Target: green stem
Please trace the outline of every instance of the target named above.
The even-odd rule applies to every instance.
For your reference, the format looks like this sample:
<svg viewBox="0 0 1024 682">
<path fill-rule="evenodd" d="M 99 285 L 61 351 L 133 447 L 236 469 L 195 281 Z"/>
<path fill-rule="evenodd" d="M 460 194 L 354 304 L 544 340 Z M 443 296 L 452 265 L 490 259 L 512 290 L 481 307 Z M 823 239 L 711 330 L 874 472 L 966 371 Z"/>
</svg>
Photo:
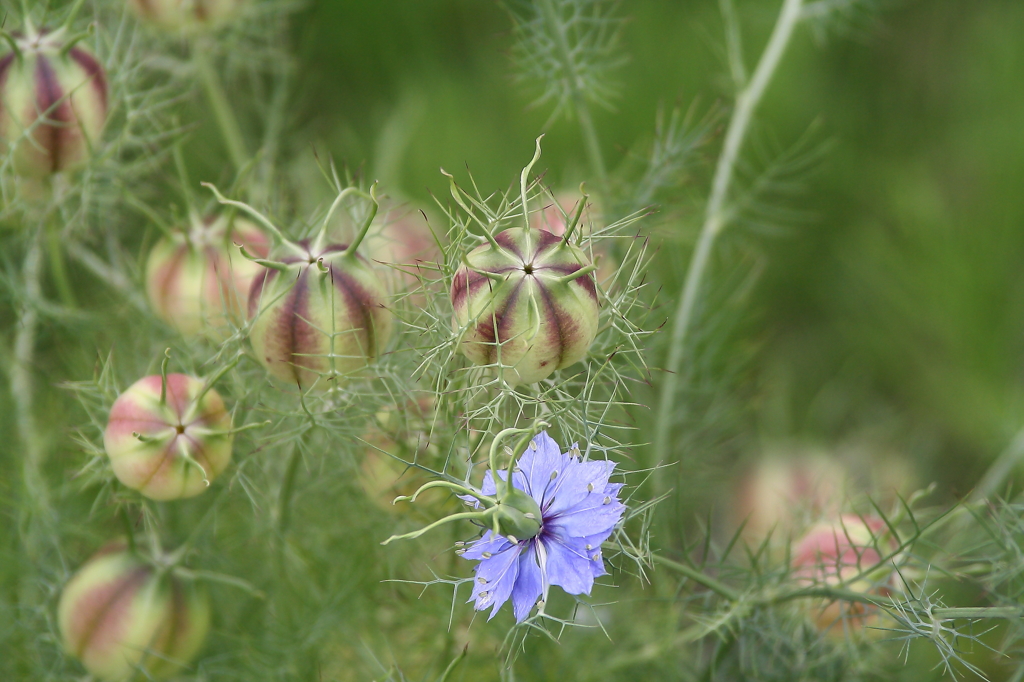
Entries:
<svg viewBox="0 0 1024 682">
<path fill-rule="evenodd" d="M 63 243 L 58 222 L 53 220 L 47 228 L 47 241 L 50 270 L 60 298 L 63 304 L 69 308 L 77 307 L 67 270 L 66 263 L 63 253 Z"/>
<path fill-rule="evenodd" d="M 228 152 L 236 171 L 241 171 L 249 158 L 241 129 L 219 78 L 209 58 L 207 46 L 200 43 L 196 45 L 192 52 L 192 56 L 196 71 L 211 106 Z"/>
<path fill-rule="evenodd" d="M 708 576 L 698 569 L 682 563 L 674 561 L 655 553 L 652 557 L 653 561 L 679 573 L 716 593 L 724 598 L 734 602 L 739 601 L 741 597 L 740 593 L 715 579 Z"/>
<path fill-rule="evenodd" d="M 10 388 L 14 406 L 16 426 L 23 448 L 23 480 L 26 493 L 26 500 L 32 504 L 32 516 L 41 519 L 47 527 L 52 520 L 49 488 L 45 478 L 44 467 L 46 456 L 45 441 L 38 428 L 35 417 L 35 388 L 33 374 L 39 317 L 36 302 L 41 300 L 42 256 L 42 241 L 45 236 L 45 227 L 41 225 L 26 254 L 23 267 L 24 300 L 14 344 L 14 355 L 10 373 Z M 31 551 L 34 544 L 30 537 L 26 543 Z"/>
<path fill-rule="evenodd" d="M 608 181 L 607 172 L 595 126 L 594 126 L 582 81 L 572 57 L 564 25 L 559 16 L 553 0 L 541 0 L 541 9 L 548 23 L 553 30 L 558 51 L 567 75 L 567 83 L 571 91 L 571 101 L 577 117 L 581 133 L 592 170 L 597 176 L 602 188 L 607 188 Z"/>
<path fill-rule="evenodd" d="M 1011 442 L 990 467 L 978 485 L 968 498 L 968 503 L 982 502 L 997 492 L 1008 477 L 1024 458 L 1024 428 L 1015 435 Z"/>
<path fill-rule="evenodd" d="M 722 152 L 718 160 L 704 221 L 689 267 L 682 294 L 674 314 L 665 375 L 660 392 L 654 439 L 654 461 L 660 463 L 667 462 L 671 445 L 670 440 L 683 355 L 686 348 L 691 324 L 716 239 L 727 224 L 729 218 L 726 204 L 734 176 L 737 161 L 755 111 L 781 60 L 795 27 L 800 21 L 802 0 L 785 0 L 769 41 L 749 83 L 739 94 L 728 127 Z M 664 491 L 663 477 L 655 477 L 655 483 Z"/>
</svg>

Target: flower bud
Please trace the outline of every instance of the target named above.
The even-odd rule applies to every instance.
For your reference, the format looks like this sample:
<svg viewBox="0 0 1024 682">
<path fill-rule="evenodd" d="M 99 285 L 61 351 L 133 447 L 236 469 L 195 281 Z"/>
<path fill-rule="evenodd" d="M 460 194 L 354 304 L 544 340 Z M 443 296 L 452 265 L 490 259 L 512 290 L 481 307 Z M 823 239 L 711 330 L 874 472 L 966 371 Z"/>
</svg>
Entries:
<svg viewBox="0 0 1024 682">
<path fill-rule="evenodd" d="M 53 32 L 30 30 L 26 33 L 12 36 L 17 47 L 0 58 L 0 137 L 16 173 L 25 177 L 39 178 L 82 166 L 87 161 L 91 148 L 98 142 L 108 111 L 108 88 L 104 70 L 94 55 L 82 46 L 68 42 L 65 28 Z"/>
<path fill-rule="evenodd" d="M 166 30 L 206 30 L 218 27 L 237 12 L 245 0 L 129 0 L 129 5 L 140 18 Z"/>
<path fill-rule="evenodd" d="M 881 596 L 888 595 L 896 574 L 891 557 L 886 564 L 881 562 L 897 549 L 896 541 L 889 534 L 884 520 L 874 516 L 861 517 L 853 514 L 842 514 L 838 520 L 816 524 L 792 549 L 792 569 L 798 583 L 804 586 L 840 586 L 850 591 Z M 803 600 L 818 630 L 831 635 L 841 635 L 852 630 L 862 630 L 878 617 L 877 609 L 864 604 L 835 600 Z"/>
<path fill-rule="evenodd" d="M 250 339 L 257 358 L 274 378 L 306 388 L 314 385 L 325 391 L 333 386 L 335 377 L 349 374 L 363 368 L 383 351 L 390 337 L 392 325 L 391 313 L 385 308 L 386 291 L 367 260 L 344 245 L 332 245 L 316 250 L 306 240 L 296 245 L 305 252 L 302 256 L 288 255 L 280 259 L 281 269 L 268 268 L 253 281 L 248 300 L 248 315 L 254 319 Z"/>
<path fill-rule="evenodd" d="M 161 239 L 150 253 L 146 268 L 146 285 L 148 298 L 155 313 L 185 336 L 195 336 L 204 331 L 219 339 L 226 338 L 225 331 L 243 319 L 245 301 L 253 280 L 262 270 L 261 266 L 243 257 L 235 244 L 241 244 L 251 255 L 265 257 L 269 250 L 269 240 L 253 223 L 237 217 L 230 225 L 227 215 L 202 219 L 194 217 L 189 233 L 183 232 Z"/>
<path fill-rule="evenodd" d="M 123 484 L 152 499 L 165 500 L 191 497 L 203 492 L 230 462 L 232 449 L 231 417 L 218 393 L 212 389 L 204 391 L 205 383 L 199 379 L 181 374 L 171 374 L 166 376 L 166 387 L 160 375 L 148 376 L 136 382 L 117 398 L 112 407 L 104 437 L 104 444 L 115 475 Z"/>
<path fill-rule="evenodd" d="M 584 358 L 597 334 L 599 309 L 596 288 L 589 262 L 579 249 L 548 232 L 526 228 L 510 228 L 495 236 L 492 243 L 481 245 L 469 253 L 453 278 L 451 293 L 456 328 L 466 328 L 460 349 L 472 362 L 482 365 L 499 364 L 504 380 L 510 384 L 533 383 Z"/>
<path fill-rule="evenodd" d="M 210 609 L 206 593 L 191 582 L 181 580 L 173 571 L 160 570 L 128 550 L 123 542 L 114 542 L 101 549 L 84 564 L 65 586 L 58 605 L 58 621 L 65 651 L 79 659 L 92 676 L 108 682 L 169 677 L 179 672 L 199 651 L 209 629 Z"/>
</svg>

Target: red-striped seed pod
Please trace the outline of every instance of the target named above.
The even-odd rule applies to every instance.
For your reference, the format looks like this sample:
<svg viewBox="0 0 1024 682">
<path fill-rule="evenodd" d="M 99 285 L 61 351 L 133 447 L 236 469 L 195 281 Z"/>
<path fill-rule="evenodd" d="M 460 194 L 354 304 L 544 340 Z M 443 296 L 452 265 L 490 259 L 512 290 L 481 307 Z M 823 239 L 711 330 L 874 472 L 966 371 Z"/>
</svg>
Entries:
<svg viewBox="0 0 1024 682">
<path fill-rule="evenodd" d="M 556 192 L 554 196 L 554 202 L 548 203 L 543 210 L 530 215 L 530 226 L 562 237 L 571 223 L 573 216 L 583 203 L 579 229 L 582 235 L 589 238 L 592 232 L 592 222 L 594 214 L 599 212 L 595 207 L 594 202 L 588 202 L 588 196 L 581 197 L 569 192 Z M 597 268 L 594 274 L 598 283 L 605 287 L 609 286 L 618 268 L 618 264 L 607 247 L 608 242 L 594 240 L 592 250 Z"/>
<path fill-rule="evenodd" d="M 530 228 L 509 228 L 465 255 L 463 264 L 454 275 L 451 291 L 456 330 L 463 330 L 461 352 L 477 365 L 499 365 L 503 379 L 511 385 L 541 381 L 555 371 L 583 360 L 595 338 L 598 327 L 599 304 L 593 274 L 594 267 L 582 252 L 565 237 Z"/>
<path fill-rule="evenodd" d="M 237 13 L 246 0 L 129 0 L 128 4 L 140 18 L 166 30 L 209 30 L 222 25 Z"/>
<path fill-rule="evenodd" d="M 837 519 L 820 523 L 811 528 L 793 547 L 791 563 L 794 576 L 799 584 L 809 587 L 841 586 L 848 591 L 882 597 L 891 593 L 897 576 L 892 555 L 898 547 L 884 520 L 880 517 L 843 514 Z M 879 609 L 860 603 L 826 599 L 822 600 L 808 600 L 801 602 L 818 629 L 831 636 L 842 636 L 854 632 L 862 632 L 879 618 Z"/>
<path fill-rule="evenodd" d="M 254 278 L 260 273 L 262 267 L 241 255 L 235 244 L 242 245 L 249 253 L 264 258 L 270 249 L 270 240 L 255 224 L 240 217 L 230 221 L 227 215 L 205 217 L 193 216 L 191 228 L 161 239 L 150 252 L 146 268 L 146 285 L 148 298 L 155 313 L 185 336 L 207 334 L 216 339 L 226 338 L 226 332 L 244 320 L 246 299 Z"/>
<path fill-rule="evenodd" d="M 78 659 L 93 676 L 107 682 L 120 682 L 131 679 L 163 679 L 176 674 L 198 654 L 208 632 L 210 623 L 210 605 L 205 591 L 193 582 L 181 579 L 173 569 L 159 567 L 130 551 L 124 541 L 115 541 L 100 549 L 75 573 L 63 589 L 58 606 L 58 622 L 65 651 Z"/>
<path fill-rule="evenodd" d="M 125 485 L 152 499 L 165 500 L 191 497 L 203 492 L 216 477 L 225 470 L 231 459 L 233 436 L 231 418 L 219 394 L 199 379 L 182 374 L 148 376 L 136 382 L 117 398 L 112 407 L 104 434 L 104 444 L 115 476 Z"/>
<path fill-rule="evenodd" d="M 29 28 L 25 33 L 12 35 L 11 51 L 0 57 L 0 136 L 15 173 L 26 177 L 41 178 L 57 172 L 72 170 L 83 165 L 98 142 L 107 117 L 108 105 L 108 86 L 104 69 L 92 53 L 69 38 L 64 28 L 51 32 Z"/>
<path fill-rule="evenodd" d="M 381 354 L 390 337 L 392 326 L 391 312 L 385 307 L 386 290 L 368 261 L 346 245 L 334 245 L 318 248 L 306 240 L 289 245 L 303 251 L 302 255 L 293 255 L 295 248 L 280 258 L 275 267 L 269 267 L 253 281 L 248 300 L 249 317 L 254 319 L 250 340 L 257 358 L 274 378 L 300 386 L 325 391 L 337 385 L 338 379 L 364 368 Z"/>
</svg>

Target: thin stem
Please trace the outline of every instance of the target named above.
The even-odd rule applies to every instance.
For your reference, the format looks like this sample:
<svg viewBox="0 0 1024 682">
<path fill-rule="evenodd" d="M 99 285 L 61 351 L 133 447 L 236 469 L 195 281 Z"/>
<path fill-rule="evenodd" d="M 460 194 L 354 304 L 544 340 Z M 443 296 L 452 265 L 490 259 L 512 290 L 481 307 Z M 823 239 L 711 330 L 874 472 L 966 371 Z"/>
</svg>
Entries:
<svg viewBox="0 0 1024 682">
<path fill-rule="evenodd" d="M 44 468 L 46 453 L 44 439 L 40 432 L 34 414 L 35 398 L 35 388 L 32 370 L 34 363 L 39 319 L 36 304 L 41 298 L 42 258 L 42 241 L 45 237 L 45 226 L 40 226 L 26 254 L 23 267 L 24 300 L 14 344 L 14 355 L 10 373 L 10 388 L 15 410 L 15 417 L 18 434 L 24 448 L 23 479 L 27 497 L 34 505 L 35 512 L 48 524 L 50 517 L 50 493 L 45 479 Z"/>
<path fill-rule="evenodd" d="M 62 303 L 69 308 L 73 308 L 77 306 L 68 274 L 63 252 L 63 242 L 59 225 L 57 221 L 53 221 L 47 228 L 47 243 L 50 269 L 53 280 Z"/>
<path fill-rule="evenodd" d="M 602 188 L 606 188 L 608 177 L 597 134 L 583 88 L 582 80 L 576 69 L 565 30 L 565 26 L 558 14 L 553 0 L 543 0 L 540 4 L 546 19 L 553 31 L 560 58 L 566 71 L 566 80 L 571 92 L 571 101 L 575 111 L 592 171 L 597 175 Z"/>
<path fill-rule="evenodd" d="M 665 375 L 661 390 L 655 427 L 654 461 L 665 462 L 669 456 L 671 428 L 675 412 L 675 402 L 683 356 L 687 343 L 691 323 L 715 241 L 728 222 L 726 203 L 731 188 L 737 161 L 754 113 L 777 68 L 796 26 L 800 21 L 802 0 L 784 0 L 783 6 L 767 45 L 750 82 L 738 95 L 735 108 L 730 120 L 722 152 L 718 160 L 704 222 L 692 257 L 681 297 L 674 315 Z M 656 477 L 656 486 L 664 477 Z"/>
<path fill-rule="evenodd" d="M 739 601 L 741 597 L 740 593 L 736 591 L 715 579 L 708 576 L 696 568 L 672 560 L 657 554 L 653 554 L 652 559 L 655 563 L 660 564 L 683 575 L 697 583 L 702 585 L 726 599 L 733 602 Z"/>
<path fill-rule="evenodd" d="M 221 82 L 208 56 L 208 47 L 198 43 L 192 51 L 192 56 L 198 76 L 213 110 L 214 116 L 221 131 L 228 152 L 236 171 L 241 171 L 249 158 L 240 126 L 231 106 Z"/>
<path fill-rule="evenodd" d="M 1011 442 L 990 467 L 978 485 L 968 498 L 968 503 L 982 502 L 998 491 L 1008 477 L 1024 458 L 1024 428 L 1015 435 Z"/>
</svg>

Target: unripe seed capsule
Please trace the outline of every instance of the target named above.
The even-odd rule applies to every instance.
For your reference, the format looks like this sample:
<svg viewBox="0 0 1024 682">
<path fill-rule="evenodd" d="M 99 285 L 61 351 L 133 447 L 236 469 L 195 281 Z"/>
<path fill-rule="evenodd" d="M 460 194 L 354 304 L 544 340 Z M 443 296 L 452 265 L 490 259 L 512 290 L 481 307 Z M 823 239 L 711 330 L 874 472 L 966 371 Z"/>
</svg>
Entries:
<svg viewBox="0 0 1024 682">
<path fill-rule="evenodd" d="M 104 70 L 94 55 L 81 45 L 68 46 L 66 29 L 49 32 L 45 29 L 12 36 L 17 48 L 0 57 L 0 136 L 15 172 L 26 177 L 39 178 L 80 167 L 87 161 L 91 148 L 97 144 L 107 117 L 108 105 L 108 86 Z"/>
<path fill-rule="evenodd" d="M 385 307 L 386 291 L 367 260 L 343 245 L 332 245 L 322 249 L 313 249 L 307 240 L 297 244 L 306 251 L 304 257 L 289 255 L 280 259 L 282 270 L 268 268 L 253 281 L 248 300 L 248 314 L 254 319 L 250 339 L 257 358 L 274 378 L 306 388 L 315 386 L 320 390 L 327 390 L 336 384 L 336 378 L 359 370 L 378 357 L 388 342 L 392 327 L 391 312 Z"/>
<path fill-rule="evenodd" d="M 146 268 L 147 294 L 155 314 L 189 338 L 205 332 L 216 339 L 223 339 L 230 326 L 243 321 L 245 301 L 253 280 L 263 268 L 242 256 L 235 244 L 241 244 L 252 256 L 265 257 L 269 250 L 269 240 L 252 222 L 236 217 L 230 225 L 227 216 L 200 218 L 195 216 L 189 231 L 161 239 L 150 253 Z"/>
<path fill-rule="evenodd" d="M 218 27 L 235 14 L 246 0 L 128 0 L 128 4 L 140 18 L 166 30 L 206 30 Z"/>
<path fill-rule="evenodd" d="M 510 384 L 537 382 L 585 357 L 596 336 L 598 325 L 599 305 L 590 263 L 579 249 L 549 232 L 526 228 L 510 228 L 495 236 L 493 244 L 484 244 L 471 251 L 453 278 L 451 293 L 456 329 L 465 328 L 460 350 L 476 365 L 501 365 L 503 379 Z"/>
<path fill-rule="evenodd" d="M 199 379 L 181 374 L 168 374 L 165 387 L 161 375 L 148 376 L 135 383 L 119 396 L 112 407 L 104 437 L 104 444 L 115 475 L 123 484 L 152 499 L 165 500 L 191 497 L 203 492 L 230 462 L 232 449 L 231 417 L 218 393 L 211 388 L 204 393 L 205 383 Z"/>
<path fill-rule="evenodd" d="M 882 597 L 889 594 L 897 575 L 890 559 L 888 567 L 881 561 L 898 547 L 888 533 L 884 519 L 872 516 L 862 517 L 852 514 L 842 514 L 838 520 L 816 524 L 792 549 L 792 569 L 798 583 L 808 587 L 841 585 L 847 590 Z M 833 636 L 841 636 L 852 630 L 862 631 L 878 617 L 878 609 L 864 604 L 834 600 L 817 601 L 808 599 L 801 602 L 819 630 Z M 878 575 L 871 575 L 873 569 L 877 569 Z"/>
<path fill-rule="evenodd" d="M 120 682 L 131 679 L 159 679 L 173 676 L 198 653 L 209 629 L 210 611 L 208 599 L 204 591 L 191 582 L 182 580 L 172 571 L 161 571 L 128 550 L 123 542 L 114 542 L 103 548 L 89 559 L 64 587 L 58 607 L 58 622 L 65 651 L 79 659 L 92 675 L 107 682 Z"/>
</svg>

